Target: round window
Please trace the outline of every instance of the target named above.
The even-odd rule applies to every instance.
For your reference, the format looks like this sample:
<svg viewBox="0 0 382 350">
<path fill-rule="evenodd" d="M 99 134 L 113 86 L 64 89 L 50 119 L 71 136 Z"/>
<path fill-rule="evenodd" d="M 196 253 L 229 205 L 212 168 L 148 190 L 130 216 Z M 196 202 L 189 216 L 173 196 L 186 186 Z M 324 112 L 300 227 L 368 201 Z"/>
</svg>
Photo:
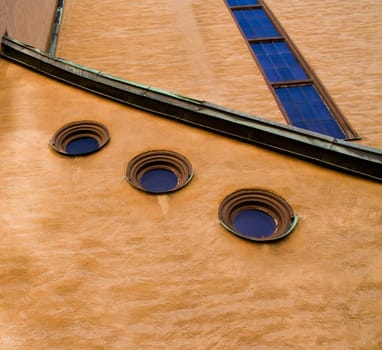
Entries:
<svg viewBox="0 0 382 350">
<path fill-rule="evenodd" d="M 105 126 L 100 123 L 93 121 L 77 121 L 65 125 L 56 132 L 50 141 L 51 147 L 56 151 L 62 154 L 72 156 L 85 155 L 96 152 L 108 143 L 110 139 L 109 133 Z"/>
<path fill-rule="evenodd" d="M 263 242 L 276 240 L 286 236 L 293 230 L 297 223 L 298 217 L 294 214 L 292 209 L 288 203 L 281 197 L 271 192 L 258 189 L 245 189 L 233 193 L 226 197 L 222 202 L 219 208 L 219 219 L 222 225 L 228 230 L 238 236 L 254 241 L 259 241 Z"/>
<path fill-rule="evenodd" d="M 146 192 L 159 194 L 175 191 L 183 187 L 189 183 L 192 177 L 192 167 L 189 161 L 183 156 L 175 152 L 160 150 L 156 150 L 139 154 L 129 162 L 126 174 L 126 178 L 131 185 Z"/>
</svg>

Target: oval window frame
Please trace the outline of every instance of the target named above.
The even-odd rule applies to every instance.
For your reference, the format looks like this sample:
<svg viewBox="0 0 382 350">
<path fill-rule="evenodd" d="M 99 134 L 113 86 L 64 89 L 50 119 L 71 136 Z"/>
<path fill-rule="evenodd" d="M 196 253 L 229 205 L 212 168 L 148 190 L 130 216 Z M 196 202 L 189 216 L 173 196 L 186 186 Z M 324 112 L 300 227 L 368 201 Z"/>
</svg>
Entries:
<svg viewBox="0 0 382 350">
<path fill-rule="evenodd" d="M 131 159 L 127 167 L 125 178 L 132 186 L 142 191 L 153 194 L 164 194 L 174 192 L 184 187 L 192 180 L 193 174 L 192 166 L 189 160 L 184 156 L 176 152 L 167 150 L 149 150 L 151 151 L 144 152 L 137 155 Z M 141 178 L 146 172 L 156 169 L 164 169 L 172 172 L 178 177 L 178 182 L 175 187 L 165 191 L 157 192 L 144 188 L 141 184 Z"/>
<path fill-rule="evenodd" d="M 66 124 L 56 131 L 49 143 L 52 149 L 57 152 L 66 156 L 82 156 L 90 154 L 97 152 L 107 144 L 110 140 L 110 135 L 108 130 L 105 125 L 99 122 L 91 120 L 84 120 L 80 121 L 76 121 Z M 98 148 L 88 152 L 78 153 L 69 153 L 66 149 L 68 145 L 75 140 L 88 137 L 95 139 L 98 143 Z"/>
<path fill-rule="evenodd" d="M 297 224 L 298 220 L 298 216 L 294 212 L 292 208 L 286 200 L 280 196 L 272 192 L 261 189 L 241 189 L 230 194 L 224 198 L 219 207 L 218 216 L 222 226 L 235 235 L 248 240 L 258 242 L 268 242 L 278 240 L 285 237 L 291 233 Z M 250 236 L 238 231 L 234 226 L 234 219 L 237 214 L 245 210 L 253 210 L 262 211 L 271 216 L 275 220 L 276 228 L 272 234 L 265 237 L 256 237 Z"/>
</svg>

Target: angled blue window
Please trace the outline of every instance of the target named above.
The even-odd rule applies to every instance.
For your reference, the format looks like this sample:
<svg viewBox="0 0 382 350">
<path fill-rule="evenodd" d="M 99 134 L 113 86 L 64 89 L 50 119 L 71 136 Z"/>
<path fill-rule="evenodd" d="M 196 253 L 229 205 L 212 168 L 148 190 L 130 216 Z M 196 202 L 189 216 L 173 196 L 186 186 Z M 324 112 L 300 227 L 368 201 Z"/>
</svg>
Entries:
<svg viewBox="0 0 382 350">
<path fill-rule="evenodd" d="M 280 103 L 284 114 L 292 125 L 337 138 L 346 139 L 354 139 L 358 137 L 347 122 L 340 111 L 322 86 L 320 82 L 291 41 L 270 10 L 262 0 L 226 0 L 227 4 L 231 11 L 264 75 L 270 88 Z"/>
<path fill-rule="evenodd" d="M 227 2 L 229 6 L 243 6 L 254 5 L 258 5 L 258 1 L 256 0 L 228 0 Z"/>
<path fill-rule="evenodd" d="M 281 35 L 279 33 L 268 17 L 263 9 L 241 9 L 239 10 L 234 10 L 233 13 L 235 17 L 245 36 L 248 40 L 255 39 L 271 37 L 278 37 Z"/>
<path fill-rule="evenodd" d="M 278 42 L 272 41 L 274 42 L 262 42 L 251 44 L 251 47 L 267 78 L 271 83 L 296 80 L 306 80 L 308 77 L 289 48 L 286 43 L 282 41 Z"/>
<path fill-rule="evenodd" d="M 292 86 L 275 88 L 275 92 L 281 103 L 292 125 L 330 136 L 342 139 L 346 137 L 335 121 L 330 111 L 313 85 L 305 85 L 303 86 Z"/>
</svg>

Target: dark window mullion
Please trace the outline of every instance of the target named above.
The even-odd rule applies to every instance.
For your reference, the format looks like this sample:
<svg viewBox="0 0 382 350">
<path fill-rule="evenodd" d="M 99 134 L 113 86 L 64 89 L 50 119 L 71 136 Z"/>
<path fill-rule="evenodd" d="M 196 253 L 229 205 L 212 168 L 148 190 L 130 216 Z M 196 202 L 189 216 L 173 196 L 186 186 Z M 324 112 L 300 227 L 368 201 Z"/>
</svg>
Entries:
<svg viewBox="0 0 382 350">
<path fill-rule="evenodd" d="M 263 9 L 263 7 L 262 5 L 258 5 L 254 4 L 255 5 L 243 5 L 229 6 L 230 10 L 234 12 L 234 11 L 247 10 L 259 9 Z"/>
<path fill-rule="evenodd" d="M 307 80 L 294 80 L 277 82 L 269 83 L 272 88 L 286 87 L 291 86 L 300 86 L 309 85 L 313 85 L 313 80 L 309 79 L 305 79 Z"/>
<path fill-rule="evenodd" d="M 261 38 L 249 39 L 247 40 L 249 44 L 261 43 L 278 42 L 282 42 L 286 40 L 283 37 L 279 36 L 276 37 L 267 37 Z"/>
<path fill-rule="evenodd" d="M 239 5 L 237 6 L 230 6 L 230 8 L 232 11 L 241 10 L 259 9 L 261 9 L 264 7 L 261 5 Z"/>
</svg>

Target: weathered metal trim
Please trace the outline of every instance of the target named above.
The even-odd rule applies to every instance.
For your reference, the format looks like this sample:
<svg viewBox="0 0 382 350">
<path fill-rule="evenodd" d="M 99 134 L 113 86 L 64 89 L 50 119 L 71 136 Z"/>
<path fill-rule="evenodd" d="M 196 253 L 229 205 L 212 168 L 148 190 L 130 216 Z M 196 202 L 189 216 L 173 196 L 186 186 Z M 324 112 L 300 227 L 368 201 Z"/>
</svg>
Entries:
<svg viewBox="0 0 382 350">
<path fill-rule="evenodd" d="M 53 25 L 51 35 L 50 42 L 48 48 L 48 53 L 53 56 L 55 56 L 56 52 L 58 38 L 61 24 L 63 15 L 64 5 L 64 0 L 57 0 L 57 5 L 56 14 Z"/>
<path fill-rule="evenodd" d="M 190 98 L 162 90 L 120 79 L 92 69 L 58 58 L 54 57 L 5 35 L 2 40 L 2 57 L 37 71 L 58 80 L 105 97 L 112 100 L 191 125 L 280 152 L 338 170 L 382 182 L 382 150 L 354 144 L 348 142 L 294 127 L 269 121 L 241 112 L 231 110 L 211 103 Z"/>
</svg>

